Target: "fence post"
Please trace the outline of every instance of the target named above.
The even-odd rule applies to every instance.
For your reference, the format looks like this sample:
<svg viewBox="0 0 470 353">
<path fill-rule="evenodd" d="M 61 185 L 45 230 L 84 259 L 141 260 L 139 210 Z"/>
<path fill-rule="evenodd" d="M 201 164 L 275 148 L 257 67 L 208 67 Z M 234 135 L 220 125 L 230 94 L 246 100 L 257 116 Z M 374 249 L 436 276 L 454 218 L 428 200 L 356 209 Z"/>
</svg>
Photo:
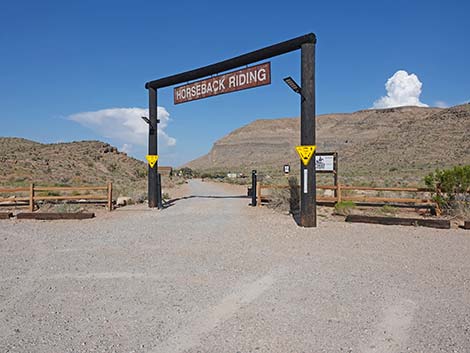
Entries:
<svg viewBox="0 0 470 353">
<path fill-rule="evenodd" d="M 334 197 L 337 198 L 338 196 L 338 153 L 336 152 L 334 152 L 334 184 L 336 187 L 336 189 L 334 191 Z"/>
<path fill-rule="evenodd" d="M 34 204 L 34 183 L 30 183 L 30 193 L 29 206 L 29 210 L 30 212 L 34 212 L 35 205 Z"/>
<path fill-rule="evenodd" d="M 108 200 L 108 210 L 111 211 L 113 210 L 113 206 L 112 193 L 113 191 L 112 186 L 112 182 L 108 182 Z"/>
<path fill-rule="evenodd" d="M 341 188 L 341 184 L 338 183 L 337 186 L 337 203 L 340 203 L 342 201 Z"/>
<path fill-rule="evenodd" d="M 261 207 L 261 186 L 260 182 L 257 181 L 256 186 L 257 203 L 257 206 L 260 207 Z"/>
</svg>

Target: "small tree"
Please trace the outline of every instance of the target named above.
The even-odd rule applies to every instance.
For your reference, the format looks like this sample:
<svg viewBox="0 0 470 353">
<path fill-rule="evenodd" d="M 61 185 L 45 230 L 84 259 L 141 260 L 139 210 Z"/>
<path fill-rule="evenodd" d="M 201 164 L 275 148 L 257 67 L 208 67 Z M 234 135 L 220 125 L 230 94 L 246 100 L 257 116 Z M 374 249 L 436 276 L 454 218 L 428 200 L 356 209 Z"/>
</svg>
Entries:
<svg viewBox="0 0 470 353">
<path fill-rule="evenodd" d="M 192 178 L 194 175 L 194 173 L 192 169 L 188 167 L 182 167 L 179 172 L 181 172 L 181 173 L 184 178 Z"/>
<path fill-rule="evenodd" d="M 451 169 L 440 170 L 438 169 L 434 172 L 427 175 L 424 179 L 426 186 L 435 190 L 434 198 L 441 208 L 451 213 L 456 210 L 462 210 L 468 212 L 470 205 L 470 165 L 468 166 L 457 166 Z"/>
</svg>

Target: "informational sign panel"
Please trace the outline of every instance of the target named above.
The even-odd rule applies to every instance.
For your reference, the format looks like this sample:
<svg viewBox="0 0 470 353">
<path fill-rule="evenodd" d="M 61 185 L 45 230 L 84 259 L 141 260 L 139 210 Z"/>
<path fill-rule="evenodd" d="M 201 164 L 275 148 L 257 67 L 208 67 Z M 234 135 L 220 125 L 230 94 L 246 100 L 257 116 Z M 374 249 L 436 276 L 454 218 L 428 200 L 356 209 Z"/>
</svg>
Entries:
<svg viewBox="0 0 470 353">
<path fill-rule="evenodd" d="M 286 164 L 285 166 L 284 164 L 283 170 L 285 174 L 289 174 L 290 172 L 290 165 Z"/>
<path fill-rule="evenodd" d="M 315 167 L 317 172 L 334 172 L 335 170 L 335 163 L 334 158 L 335 160 L 335 155 L 333 154 L 317 154 L 315 157 Z"/>
<path fill-rule="evenodd" d="M 270 62 L 269 62 L 236 71 L 202 80 L 174 88 L 174 104 L 178 104 L 217 95 L 246 89 L 271 84 L 271 69 Z"/>
</svg>

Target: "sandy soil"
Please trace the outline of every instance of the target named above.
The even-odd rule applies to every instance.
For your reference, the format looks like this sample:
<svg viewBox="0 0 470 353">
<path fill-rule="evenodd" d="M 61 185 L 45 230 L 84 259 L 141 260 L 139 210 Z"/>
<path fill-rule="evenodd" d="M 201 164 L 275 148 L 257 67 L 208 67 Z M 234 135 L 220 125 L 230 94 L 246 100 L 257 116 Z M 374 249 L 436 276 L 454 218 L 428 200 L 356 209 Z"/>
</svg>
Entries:
<svg viewBox="0 0 470 353">
<path fill-rule="evenodd" d="M 292 218 L 267 209 L 248 207 L 249 200 L 230 186 L 191 180 L 185 196 L 164 210 L 149 209 L 144 205 L 125 207 L 91 220 L 50 222 L 8 220 L 0 221 L 0 352 L 187 352 L 467 352 L 470 345 L 470 237 L 469 231 L 352 224 L 319 220 L 319 228 L 298 228 Z"/>
</svg>

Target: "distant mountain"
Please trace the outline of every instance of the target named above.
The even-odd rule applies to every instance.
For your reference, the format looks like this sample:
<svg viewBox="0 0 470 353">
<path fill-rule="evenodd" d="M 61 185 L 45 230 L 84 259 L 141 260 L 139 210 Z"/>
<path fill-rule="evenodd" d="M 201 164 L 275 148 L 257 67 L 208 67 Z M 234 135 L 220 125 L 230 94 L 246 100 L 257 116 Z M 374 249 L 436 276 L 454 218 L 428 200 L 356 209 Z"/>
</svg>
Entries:
<svg viewBox="0 0 470 353">
<path fill-rule="evenodd" d="M 87 141 L 64 143 L 44 144 L 20 138 L 2 137 L 0 141 L 0 186 L 7 186 L 26 185 L 33 182 L 39 185 L 93 185 L 104 184 L 109 181 L 114 183 L 116 193 L 135 194 L 140 189 L 139 193 L 145 192 L 147 179 L 147 167 L 145 163 L 120 152 L 117 148 L 105 143 L 97 141 Z"/>
<path fill-rule="evenodd" d="M 345 182 L 349 180 L 396 184 L 400 182 L 419 182 L 424 175 L 438 167 L 443 168 L 461 164 L 470 164 L 470 105 L 466 104 L 445 109 L 436 108 L 406 107 L 364 110 L 348 114 L 330 114 L 317 116 L 317 152 L 337 151 L 339 155 L 339 173 Z M 287 163 L 296 166 L 300 163 L 294 148 L 300 141 L 300 118 L 284 118 L 257 120 L 232 132 L 215 143 L 208 154 L 188 163 L 187 166 L 202 171 L 241 171 L 248 172 L 251 168 L 273 173 L 281 172 L 283 164 Z"/>
</svg>

